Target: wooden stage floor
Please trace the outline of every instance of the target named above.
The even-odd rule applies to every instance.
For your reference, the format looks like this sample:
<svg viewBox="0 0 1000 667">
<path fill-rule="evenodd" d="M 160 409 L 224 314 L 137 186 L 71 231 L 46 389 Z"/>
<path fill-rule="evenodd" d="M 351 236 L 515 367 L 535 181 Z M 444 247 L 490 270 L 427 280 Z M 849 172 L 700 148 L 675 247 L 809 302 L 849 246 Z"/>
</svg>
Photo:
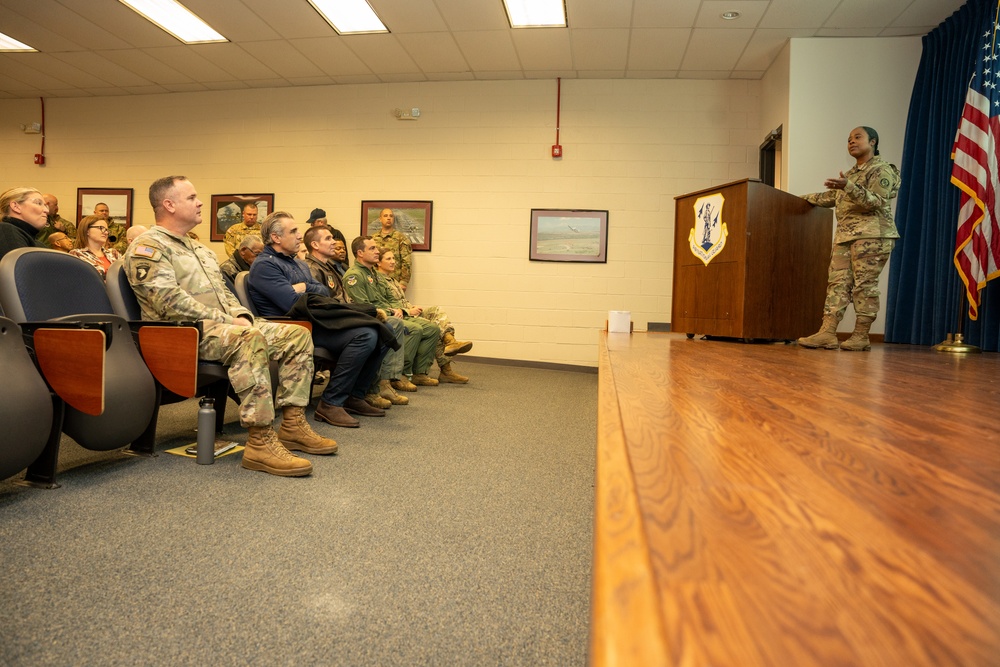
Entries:
<svg viewBox="0 0 1000 667">
<path fill-rule="evenodd" d="M 681 334 L 601 334 L 593 596 L 590 657 L 592 666 L 690 665 L 803 667 L 809 665 L 1000 665 L 1000 354 L 957 357 L 914 346 L 875 345 L 870 353 L 810 350 L 793 345 L 752 345 L 714 340 L 688 340 Z"/>
</svg>

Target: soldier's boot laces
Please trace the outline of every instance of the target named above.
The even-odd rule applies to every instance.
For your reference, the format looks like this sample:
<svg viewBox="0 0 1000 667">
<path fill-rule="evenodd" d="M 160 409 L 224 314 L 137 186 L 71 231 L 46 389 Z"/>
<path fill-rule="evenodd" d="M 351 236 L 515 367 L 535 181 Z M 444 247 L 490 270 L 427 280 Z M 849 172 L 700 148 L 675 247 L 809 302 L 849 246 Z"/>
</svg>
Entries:
<svg viewBox="0 0 1000 667">
<path fill-rule="evenodd" d="M 382 379 L 379 384 L 381 397 L 394 405 L 407 405 L 409 401 L 408 397 L 398 394 L 392 386 L 388 379 Z"/>
<path fill-rule="evenodd" d="M 810 336 L 797 339 L 797 343 L 803 347 L 810 348 L 837 349 L 839 345 L 839 341 L 836 333 L 838 321 L 834 316 L 824 316 L 823 323 L 820 329 L 817 333 Z"/>
<path fill-rule="evenodd" d="M 440 367 L 440 372 L 437 380 L 441 383 L 454 383 L 463 384 L 468 383 L 469 378 L 456 373 L 451 363 L 448 363 Z"/>
<path fill-rule="evenodd" d="M 418 374 L 414 374 L 411 379 L 412 384 L 418 386 L 436 386 L 439 384 L 438 380 L 430 377 L 425 373 Z"/>
<path fill-rule="evenodd" d="M 874 318 L 870 317 L 859 316 L 856 322 L 854 331 L 850 337 L 840 345 L 841 349 L 847 351 L 869 351 L 871 348 L 869 337 L 869 331 Z"/>
<path fill-rule="evenodd" d="M 280 476 L 302 476 L 309 475 L 312 471 L 312 465 L 308 460 L 292 455 L 279 441 L 270 425 L 264 426 L 252 426 L 248 428 L 249 433 L 242 461 L 242 467 L 252 470 L 257 470 Z"/>
<path fill-rule="evenodd" d="M 364 400 L 373 407 L 385 410 L 391 408 L 392 402 L 379 393 L 371 393 L 366 395 Z"/>
<path fill-rule="evenodd" d="M 322 437 L 312 429 L 305 417 L 305 408 L 296 406 L 285 406 L 283 410 L 282 423 L 276 438 L 289 450 L 297 450 L 312 454 L 335 454 L 337 450 L 337 444 L 334 440 Z"/>
</svg>

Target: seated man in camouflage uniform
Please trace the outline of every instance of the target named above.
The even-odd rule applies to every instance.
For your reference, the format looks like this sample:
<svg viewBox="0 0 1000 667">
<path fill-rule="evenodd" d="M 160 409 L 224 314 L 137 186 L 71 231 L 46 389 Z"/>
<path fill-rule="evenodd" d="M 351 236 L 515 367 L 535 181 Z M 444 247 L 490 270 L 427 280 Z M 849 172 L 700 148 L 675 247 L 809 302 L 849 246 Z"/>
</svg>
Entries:
<svg viewBox="0 0 1000 667">
<path fill-rule="evenodd" d="M 59 205 L 58 198 L 52 194 L 44 194 L 43 199 L 48 206 L 47 225 L 37 234 L 36 239 L 45 243 L 50 235 L 59 232 L 64 234 L 71 239 L 75 239 L 77 230 L 74 223 L 61 217 L 59 213 Z"/>
<path fill-rule="evenodd" d="M 129 281 L 142 308 L 144 320 L 202 321 L 203 333 L 199 350 L 200 358 L 227 364 L 230 381 L 240 400 L 240 422 L 250 431 L 241 466 L 283 476 L 302 476 L 312 473 L 311 462 L 291 454 L 289 449 L 315 454 L 331 454 L 337 451 L 337 443 L 314 432 L 304 417 L 304 408 L 309 402 L 313 372 L 313 347 L 309 331 L 300 326 L 256 320 L 225 287 L 214 252 L 186 236 L 202 219 L 202 204 L 191 182 L 182 176 L 169 176 L 155 181 L 148 190 L 157 225 L 137 239 L 126 252 L 125 265 Z M 269 359 L 278 363 L 278 386 L 276 398 L 272 401 Z M 277 406 L 282 409 L 283 417 L 278 434 L 271 428 Z"/>
<path fill-rule="evenodd" d="M 402 378 L 391 384 L 398 391 L 416 391 L 416 386 L 435 386 L 440 383 L 426 374 L 434 359 L 435 347 L 441 335 L 440 328 L 428 320 L 411 315 L 396 298 L 377 269 L 379 250 L 371 236 L 361 236 L 352 241 L 352 249 L 355 255 L 355 264 L 344 274 L 344 287 L 351 301 L 358 303 L 368 303 L 384 310 L 395 317 L 403 319 L 406 332 L 403 374 L 410 377 L 405 383 Z"/>
</svg>

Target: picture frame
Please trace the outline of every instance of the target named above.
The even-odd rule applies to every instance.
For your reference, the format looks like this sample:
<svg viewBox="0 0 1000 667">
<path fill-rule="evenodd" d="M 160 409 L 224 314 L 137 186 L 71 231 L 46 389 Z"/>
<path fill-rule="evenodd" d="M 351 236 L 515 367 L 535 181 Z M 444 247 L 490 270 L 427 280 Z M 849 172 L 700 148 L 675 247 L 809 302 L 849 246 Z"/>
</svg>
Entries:
<svg viewBox="0 0 1000 667">
<path fill-rule="evenodd" d="M 607 263 L 608 219 L 608 210 L 542 209 L 531 209 L 531 220 L 529 256 L 530 261 L 602 263 Z"/>
<path fill-rule="evenodd" d="M 395 228 L 405 234 L 409 239 L 413 251 L 431 251 L 431 240 L 433 205 L 433 201 L 395 200 L 364 200 L 361 206 L 361 235 L 373 235 L 381 230 L 381 224 L 379 218 L 382 210 L 389 208 L 393 210 L 395 219 Z"/>
<path fill-rule="evenodd" d="M 242 212 L 245 205 L 254 202 L 258 208 L 258 221 L 262 221 L 267 215 L 274 211 L 274 193 L 266 194 L 220 194 L 211 196 L 210 223 L 210 240 L 221 242 L 225 240 L 226 233 L 231 225 L 242 222 Z"/>
<path fill-rule="evenodd" d="M 108 205 L 110 216 L 108 222 L 122 224 L 124 229 L 131 227 L 132 221 L 133 195 L 135 191 L 131 188 L 77 188 L 77 213 L 75 223 L 79 224 L 83 217 L 93 215 L 96 206 L 102 203 Z"/>
</svg>

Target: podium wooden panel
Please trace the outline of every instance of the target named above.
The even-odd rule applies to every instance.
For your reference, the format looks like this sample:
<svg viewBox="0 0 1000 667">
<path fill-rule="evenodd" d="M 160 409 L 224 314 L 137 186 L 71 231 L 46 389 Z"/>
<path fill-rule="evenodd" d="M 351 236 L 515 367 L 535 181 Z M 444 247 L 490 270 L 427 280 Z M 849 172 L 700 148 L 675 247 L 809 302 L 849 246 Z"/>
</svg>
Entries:
<svg viewBox="0 0 1000 667">
<path fill-rule="evenodd" d="M 675 198 L 675 238 L 671 330 L 677 332 L 749 339 L 793 339 L 814 333 L 820 323 L 825 297 L 832 240 L 833 214 L 831 210 L 813 206 L 801 198 L 748 178 Z M 721 220 L 729 228 L 725 246 L 706 265 L 690 248 L 689 235 L 699 230 L 694 204 L 697 200 L 719 193 L 724 197 Z"/>
</svg>

